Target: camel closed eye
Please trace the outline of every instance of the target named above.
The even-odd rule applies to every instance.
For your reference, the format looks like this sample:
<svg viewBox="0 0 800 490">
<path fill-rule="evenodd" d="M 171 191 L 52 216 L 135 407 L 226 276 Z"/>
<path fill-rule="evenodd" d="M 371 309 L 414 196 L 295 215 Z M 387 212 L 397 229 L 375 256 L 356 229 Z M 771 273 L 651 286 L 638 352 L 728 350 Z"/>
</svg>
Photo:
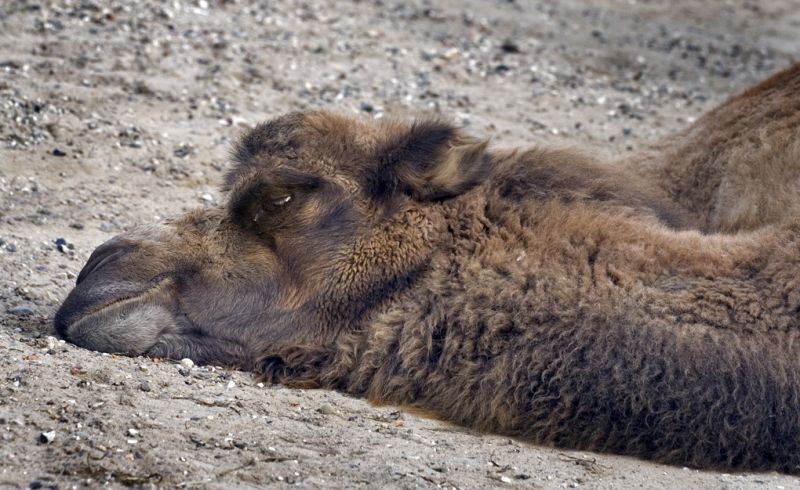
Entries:
<svg viewBox="0 0 800 490">
<path fill-rule="evenodd" d="M 254 222 L 258 223 L 265 213 L 272 211 L 273 213 L 278 210 L 282 210 L 292 199 L 292 196 L 287 194 L 287 195 L 272 199 L 271 200 L 271 208 L 262 207 L 257 209 L 253 217 Z"/>
<path fill-rule="evenodd" d="M 286 185 L 277 185 L 267 182 L 256 182 L 249 188 L 231 197 L 230 212 L 235 222 L 239 223 L 245 229 L 250 229 L 260 234 L 269 232 L 273 229 L 285 224 L 292 210 L 296 211 L 302 200 L 297 196 L 306 195 L 311 191 L 296 188 L 288 189 Z"/>
</svg>

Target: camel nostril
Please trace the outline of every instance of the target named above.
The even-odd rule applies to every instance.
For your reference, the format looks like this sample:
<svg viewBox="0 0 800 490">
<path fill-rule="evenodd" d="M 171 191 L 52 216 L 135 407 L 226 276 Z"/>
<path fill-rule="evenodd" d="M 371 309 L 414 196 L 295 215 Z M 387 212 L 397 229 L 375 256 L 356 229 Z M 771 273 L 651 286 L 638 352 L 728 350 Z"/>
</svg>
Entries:
<svg viewBox="0 0 800 490">
<path fill-rule="evenodd" d="M 115 261 L 122 256 L 127 254 L 133 250 L 134 246 L 116 239 L 112 239 L 96 248 L 80 272 L 76 281 L 76 285 L 81 283 L 86 277 L 110 263 Z"/>
</svg>

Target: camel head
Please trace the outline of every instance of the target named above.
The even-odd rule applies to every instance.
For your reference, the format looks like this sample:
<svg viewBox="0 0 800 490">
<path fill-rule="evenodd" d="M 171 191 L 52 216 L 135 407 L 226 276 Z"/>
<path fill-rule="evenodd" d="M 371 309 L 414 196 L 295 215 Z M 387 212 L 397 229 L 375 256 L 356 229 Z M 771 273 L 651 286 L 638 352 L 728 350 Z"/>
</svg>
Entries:
<svg viewBox="0 0 800 490">
<path fill-rule="evenodd" d="M 189 357 L 198 362 L 251 367 L 261 346 L 283 343 L 316 344 L 334 341 L 342 329 L 360 325 L 390 299 L 412 285 L 424 272 L 444 223 L 436 207 L 482 180 L 488 166 L 485 143 L 469 137 L 450 125 L 431 118 L 411 123 L 362 121 L 324 112 L 289 114 L 257 127 L 240 139 L 233 152 L 234 165 L 223 182 L 224 204 L 211 209 L 196 210 L 154 226 L 143 226 L 108 240 L 94 251 L 54 320 L 57 333 L 75 344 L 99 351 L 173 358 Z"/>
</svg>

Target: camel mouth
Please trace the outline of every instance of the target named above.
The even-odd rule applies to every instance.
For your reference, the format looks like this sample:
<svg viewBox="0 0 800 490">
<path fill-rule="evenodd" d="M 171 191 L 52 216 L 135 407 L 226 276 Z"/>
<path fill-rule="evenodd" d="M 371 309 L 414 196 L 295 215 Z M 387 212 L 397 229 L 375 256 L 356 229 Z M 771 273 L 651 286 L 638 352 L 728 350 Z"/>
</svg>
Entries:
<svg viewBox="0 0 800 490">
<path fill-rule="evenodd" d="M 91 289 L 84 294 L 88 297 L 70 295 L 54 317 L 54 326 L 59 336 L 78 346 L 102 352 L 141 355 L 154 346 L 163 332 L 172 332 L 178 330 L 178 322 L 171 307 L 173 279 L 166 277 L 146 289 L 136 291 L 131 284 L 116 285 L 111 289 L 118 293 L 111 296 L 104 295 L 103 301 L 88 305 L 93 296 Z"/>
</svg>

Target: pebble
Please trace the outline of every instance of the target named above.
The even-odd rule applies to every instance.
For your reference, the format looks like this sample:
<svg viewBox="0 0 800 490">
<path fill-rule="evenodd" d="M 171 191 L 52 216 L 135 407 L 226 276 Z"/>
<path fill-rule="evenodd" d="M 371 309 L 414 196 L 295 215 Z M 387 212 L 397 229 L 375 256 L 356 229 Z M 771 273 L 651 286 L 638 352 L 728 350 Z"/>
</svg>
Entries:
<svg viewBox="0 0 800 490">
<path fill-rule="evenodd" d="M 127 435 L 131 437 L 136 437 L 138 434 L 139 436 L 140 431 L 134 428 L 129 428 L 127 431 Z"/>
<path fill-rule="evenodd" d="M 62 253 L 68 253 L 75 249 L 74 244 L 68 242 L 63 238 L 57 238 L 54 242 L 58 250 Z"/>
<path fill-rule="evenodd" d="M 46 348 L 48 350 L 54 350 L 58 343 L 58 339 L 52 336 L 48 336 L 45 338 Z"/>
<path fill-rule="evenodd" d="M 55 435 L 56 435 L 55 431 L 44 431 L 40 433 L 39 438 L 39 442 L 43 444 L 47 444 L 51 443 L 55 439 Z"/>
<path fill-rule="evenodd" d="M 149 381 L 145 380 L 140 383 L 139 388 L 141 391 L 146 392 L 150 392 L 152 389 L 150 384 Z"/>
<path fill-rule="evenodd" d="M 327 404 L 322 404 L 317 410 L 318 413 L 325 415 L 330 415 L 335 414 L 335 411 L 331 405 Z"/>
<path fill-rule="evenodd" d="M 33 310 L 31 308 L 24 306 L 17 306 L 6 311 L 10 314 L 17 316 L 28 316 L 33 314 Z"/>
<path fill-rule="evenodd" d="M 180 158 L 184 158 L 192 154 L 194 150 L 192 146 L 187 144 L 182 144 L 176 148 L 173 152 L 174 156 Z"/>
<path fill-rule="evenodd" d="M 513 54 L 517 54 L 521 52 L 519 45 L 511 39 L 508 39 L 503 42 L 501 46 L 501 50 L 506 53 Z"/>
<path fill-rule="evenodd" d="M 64 151 L 58 148 L 54 148 L 56 149 L 53 149 L 52 154 L 57 157 L 63 157 L 67 155 L 68 154 Z"/>
<path fill-rule="evenodd" d="M 187 369 L 192 369 L 190 368 L 194 367 L 194 362 L 189 358 L 184 358 L 179 361 L 179 362 L 181 366 Z"/>
</svg>

